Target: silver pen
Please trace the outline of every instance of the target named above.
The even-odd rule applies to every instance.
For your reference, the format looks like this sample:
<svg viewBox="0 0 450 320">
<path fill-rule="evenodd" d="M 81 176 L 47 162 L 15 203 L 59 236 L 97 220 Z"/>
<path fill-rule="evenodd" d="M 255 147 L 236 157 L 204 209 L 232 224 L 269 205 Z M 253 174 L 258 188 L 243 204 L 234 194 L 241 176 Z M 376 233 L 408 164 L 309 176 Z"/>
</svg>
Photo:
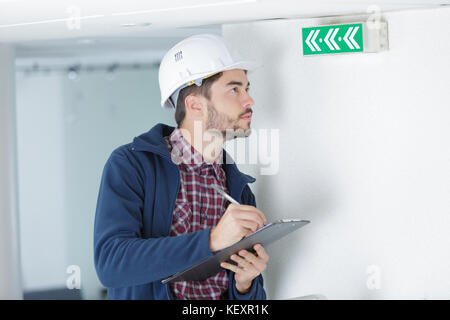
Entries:
<svg viewBox="0 0 450 320">
<path fill-rule="evenodd" d="M 210 185 L 219 193 L 224 197 L 231 202 L 237 204 L 241 204 L 238 202 L 229 195 L 226 193 L 215 184 Z M 264 223 L 263 226 L 266 226 L 266 223 Z"/>
<path fill-rule="evenodd" d="M 210 185 L 219 193 L 228 200 L 232 203 L 236 204 L 240 204 L 239 202 L 234 199 L 229 195 L 221 189 L 215 184 Z"/>
</svg>

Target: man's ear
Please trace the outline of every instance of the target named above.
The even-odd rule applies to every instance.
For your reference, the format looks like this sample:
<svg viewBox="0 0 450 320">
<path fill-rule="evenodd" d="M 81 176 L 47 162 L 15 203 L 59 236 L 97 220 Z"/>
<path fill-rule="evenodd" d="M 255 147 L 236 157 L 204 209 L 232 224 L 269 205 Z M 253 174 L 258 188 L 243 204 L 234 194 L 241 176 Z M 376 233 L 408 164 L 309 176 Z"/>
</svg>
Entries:
<svg viewBox="0 0 450 320">
<path fill-rule="evenodd" d="M 193 94 L 189 94 L 185 99 L 185 105 L 186 113 L 189 113 L 194 119 L 198 119 L 203 117 L 203 111 L 201 98 Z"/>
</svg>

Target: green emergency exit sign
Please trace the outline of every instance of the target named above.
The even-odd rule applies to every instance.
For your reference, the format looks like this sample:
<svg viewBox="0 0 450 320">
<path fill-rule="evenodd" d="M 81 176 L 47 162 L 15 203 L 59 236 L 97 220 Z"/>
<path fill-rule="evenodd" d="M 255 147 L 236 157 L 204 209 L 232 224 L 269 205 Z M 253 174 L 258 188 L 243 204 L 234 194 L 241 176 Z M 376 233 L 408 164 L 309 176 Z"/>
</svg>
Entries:
<svg viewBox="0 0 450 320">
<path fill-rule="evenodd" d="M 363 33 L 363 23 L 358 23 L 354 24 L 347 24 L 302 28 L 303 55 L 314 55 L 340 53 L 359 52 L 364 52 Z"/>
</svg>

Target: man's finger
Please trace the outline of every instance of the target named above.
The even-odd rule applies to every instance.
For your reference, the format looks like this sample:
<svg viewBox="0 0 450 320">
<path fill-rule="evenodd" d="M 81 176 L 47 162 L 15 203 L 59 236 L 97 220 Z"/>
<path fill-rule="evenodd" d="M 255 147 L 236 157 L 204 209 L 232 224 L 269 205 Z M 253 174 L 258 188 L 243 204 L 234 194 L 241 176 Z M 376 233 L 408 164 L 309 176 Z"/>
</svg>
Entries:
<svg viewBox="0 0 450 320">
<path fill-rule="evenodd" d="M 253 206 L 249 205 L 242 205 L 244 204 L 236 206 L 236 208 L 241 210 L 244 211 L 249 211 L 257 213 L 261 218 L 264 222 L 265 224 L 267 221 L 264 215 L 260 210 Z"/>
<path fill-rule="evenodd" d="M 236 218 L 240 220 L 248 220 L 257 222 L 260 227 L 262 227 L 263 226 L 265 222 L 265 218 L 263 218 L 258 214 L 254 212 L 240 210 L 238 209 L 234 216 Z"/>
<path fill-rule="evenodd" d="M 244 237 L 247 237 L 254 233 L 254 231 L 250 230 L 248 230 Z"/>
<path fill-rule="evenodd" d="M 250 261 L 246 260 L 246 259 L 239 256 L 240 255 L 233 254 L 230 258 L 234 261 L 238 263 L 240 267 L 248 270 L 252 270 L 254 267 L 251 263 Z"/>
<path fill-rule="evenodd" d="M 243 271 L 240 267 L 229 263 L 223 262 L 219 265 L 223 268 L 233 271 L 235 273 L 241 273 L 239 272 Z"/>
<path fill-rule="evenodd" d="M 265 262 L 264 260 L 249 252 L 245 250 L 241 250 L 240 252 L 239 250 L 239 255 L 242 256 L 247 262 L 252 264 L 255 269 L 257 269 L 258 272 L 264 271 L 266 268 Z"/>
<path fill-rule="evenodd" d="M 256 252 L 260 258 L 262 258 L 266 263 L 269 259 L 269 256 L 262 245 L 261 244 L 257 244 L 253 247 Z"/>
<path fill-rule="evenodd" d="M 239 224 L 246 229 L 248 229 L 252 232 L 257 231 L 255 230 L 259 229 L 259 224 L 257 222 L 249 220 L 239 220 Z"/>
</svg>

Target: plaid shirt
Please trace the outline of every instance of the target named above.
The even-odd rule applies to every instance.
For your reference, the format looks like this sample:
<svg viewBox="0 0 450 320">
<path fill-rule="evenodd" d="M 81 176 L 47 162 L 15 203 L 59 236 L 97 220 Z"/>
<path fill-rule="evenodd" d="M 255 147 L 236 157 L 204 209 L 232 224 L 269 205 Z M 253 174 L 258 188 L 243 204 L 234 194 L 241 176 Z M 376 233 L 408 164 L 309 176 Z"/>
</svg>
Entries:
<svg viewBox="0 0 450 320">
<path fill-rule="evenodd" d="M 174 209 L 170 235 L 175 236 L 193 232 L 216 226 L 226 209 L 227 201 L 209 186 L 214 183 L 220 186 L 227 192 L 225 172 L 221 165 L 223 152 L 221 148 L 219 155 L 212 164 L 208 164 L 197 150 L 184 139 L 178 126 L 170 136 L 164 137 L 173 161 L 178 164 L 180 171 L 180 187 Z M 175 299 L 225 299 L 229 283 L 227 271 L 223 270 L 215 275 L 203 281 L 181 281 L 168 284 Z"/>
</svg>

